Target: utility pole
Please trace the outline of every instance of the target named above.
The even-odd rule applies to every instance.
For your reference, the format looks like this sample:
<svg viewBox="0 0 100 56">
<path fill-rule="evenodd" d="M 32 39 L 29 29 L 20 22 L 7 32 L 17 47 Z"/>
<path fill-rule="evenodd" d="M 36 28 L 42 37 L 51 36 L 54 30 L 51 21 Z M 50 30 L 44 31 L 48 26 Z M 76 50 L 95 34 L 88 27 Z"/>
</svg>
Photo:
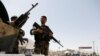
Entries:
<svg viewBox="0 0 100 56">
<path fill-rule="evenodd" d="M 93 52 L 95 52 L 95 41 L 93 41 Z"/>
<path fill-rule="evenodd" d="M 95 54 L 95 41 L 93 41 L 93 56 L 95 56 L 96 52 Z"/>
<path fill-rule="evenodd" d="M 97 49 L 97 56 L 99 56 L 98 46 Z"/>
</svg>

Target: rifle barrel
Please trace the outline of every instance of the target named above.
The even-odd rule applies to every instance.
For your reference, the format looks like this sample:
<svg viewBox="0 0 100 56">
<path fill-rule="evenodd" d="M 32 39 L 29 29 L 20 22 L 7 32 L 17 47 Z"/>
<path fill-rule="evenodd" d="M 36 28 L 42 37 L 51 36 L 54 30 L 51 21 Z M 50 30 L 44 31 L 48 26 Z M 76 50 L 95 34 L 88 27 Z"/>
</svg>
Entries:
<svg viewBox="0 0 100 56">
<path fill-rule="evenodd" d="M 64 46 L 62 45 L 61 44 L 58 40 L 53 37 L 51 38 L 56 42 L 62 47 Z"/>
</svg>

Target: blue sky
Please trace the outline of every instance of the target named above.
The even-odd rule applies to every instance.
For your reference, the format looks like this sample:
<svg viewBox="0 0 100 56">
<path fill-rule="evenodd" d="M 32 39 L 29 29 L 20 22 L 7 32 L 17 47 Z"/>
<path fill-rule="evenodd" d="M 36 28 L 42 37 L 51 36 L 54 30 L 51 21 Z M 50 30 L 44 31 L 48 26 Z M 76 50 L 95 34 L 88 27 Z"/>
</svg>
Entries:
<svg viewBox="0 0 100 56">
<path fill-rule="evenodd" d="M 64 46 L 64 48 L 61 47 L 57 44 L 52 41 L 50 43 L 50 49 L 53 50 L 59 50 L 59 46 L 61 50 L 62 49 L 68 49 L 66 48 L 73 49 L 78 49 L 79 46 L 92 46 L 92 42 L 95 41 L 95 46 L 99 48 L 100 50 L 100 44 L 99 46 L 100 40 L 99 42 L 100 38 L 100 15 L 99 17 L 100 13 L 100 0 L 12 0 L 6 1 L 8 0 L 2 0 L 2 1 L 5 5 L 9 14 L 10 17 L 14 15 L 20 16 L 21 14 L 26 12 L 30 7 L 31 9 L 31 4 L 35 4 L 37 2 L 40 4 L 30 12 L 32 13 L 29 16 L 29 18 L 27 22 L 23 27 L 22 29 L 25 30 L 26 34 L 26 36 L 24 36 L 34 41 L 34 36 L 31 36 L 29 33 L 30 29 L 31 29 L 34 22 L 38 22 L 40 25 L 40 18 L 42 15 L 46 15 L 48 19 L 47 25 L 51 28 L 54 33 L 55 38 L 56 38 L 61 41 L 61 42 Z"/>
</svg>

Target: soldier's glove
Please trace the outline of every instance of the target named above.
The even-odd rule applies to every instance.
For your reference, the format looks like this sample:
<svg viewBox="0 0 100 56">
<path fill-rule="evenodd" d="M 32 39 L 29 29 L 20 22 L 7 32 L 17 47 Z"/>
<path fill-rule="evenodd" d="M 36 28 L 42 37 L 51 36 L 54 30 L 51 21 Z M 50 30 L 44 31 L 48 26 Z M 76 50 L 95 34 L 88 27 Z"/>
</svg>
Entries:
<svg viewBox="0 0 100 56">
<path fill-rule="evenodd" d="M 25 40 L 28 44 L 28 39 L 26 38 L 24 38 L 20 40 L 21 44 L 21 45 L 25 44 Z"/>
<path fill-rule="evenodd" d="M 27 44 L 29 42 L 28 39 L 29 38 L 23 38 L 23 41 L 27 41 Z"/>
<path fill-rule="evenodd" d="M 20 41 L 20 42 L 22 46 L 25 42 L 25 40 L 24 42 L 21 38 Z"/>
</svg>

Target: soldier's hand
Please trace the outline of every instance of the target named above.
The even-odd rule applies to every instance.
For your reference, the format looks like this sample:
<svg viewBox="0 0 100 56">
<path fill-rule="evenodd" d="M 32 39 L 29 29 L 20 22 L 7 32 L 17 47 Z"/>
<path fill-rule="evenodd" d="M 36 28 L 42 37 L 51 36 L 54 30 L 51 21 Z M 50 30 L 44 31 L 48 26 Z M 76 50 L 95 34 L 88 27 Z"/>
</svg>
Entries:
<svg viewBox="0 0 100 56">
<path fill-rule="evenodd" d="M 36 29 L 38 30 L 34 30 L 39 33 L 43 33 L 43 30 L 39 29 Z"/>
<path fill-rule="evenodd" d="M 43 33 L 43 30 L 39 29 L 35 29 L 37 30 L 34 30 L 33 34 L 34 32 L 34 34 Z"/>
<path fill-rule="evenodd" d="M 21 45 L 22 45 L 26 42 L 22 40 L 21 42 L 20 40 Z"/>
<path fill-rule="evenodd" d="M 23 41 L 26 41 L 28 43 L 29 42 L 27 38 L 23 38 Z"/>
<path fill-rule="evenodd" d="M 38 30 L 39 33 L 43 33 L 43 30 L 39 29 Z"/>
<path fill-rule="evenodd" d="M 53 33 L 49 32 L 49 36 L 53 36 Z"/>
</svg>

